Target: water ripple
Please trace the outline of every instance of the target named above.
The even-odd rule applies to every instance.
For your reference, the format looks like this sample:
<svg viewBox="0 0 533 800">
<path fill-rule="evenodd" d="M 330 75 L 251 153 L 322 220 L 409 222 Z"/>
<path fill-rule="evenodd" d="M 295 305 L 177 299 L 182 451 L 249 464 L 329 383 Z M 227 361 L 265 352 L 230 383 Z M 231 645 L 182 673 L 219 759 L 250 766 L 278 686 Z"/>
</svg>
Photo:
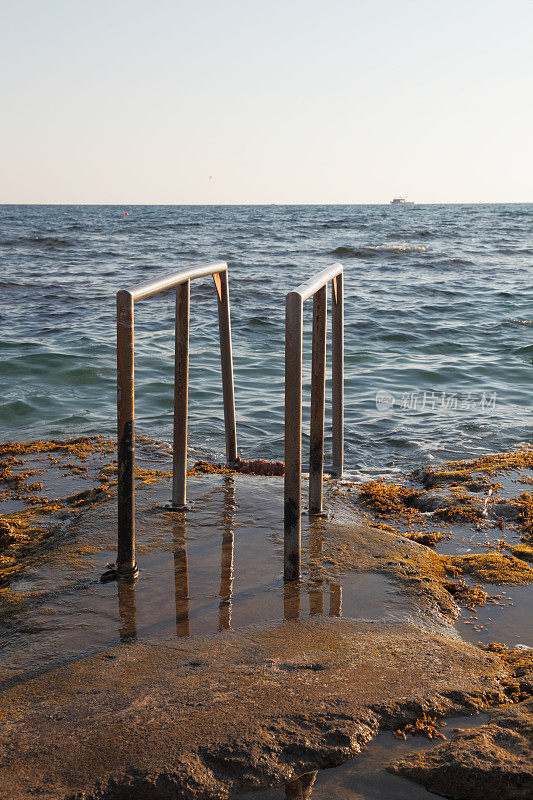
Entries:
<svg viewBox="0 0 533 800">
<path fill-rule="evenodd" d="M 284 293 L 336 259 L 345 264 L 346 459 L 349 470 L 369 472 L 402 469 L 437 458 L 456 458 L 505 448 L 530 438 L 530 393 L 533 340 L 531 312 L 533 258 L 533 205 L 462 205 L 397 208 L 385 206 L 141 207 L 0 206 L 0 390 L 0 418 L 4 439 L 115 431 L 115 292 L 193 263 L 223 258 L 230 263 L 233 339 L 239 446 L 243 456 L 283 457 Z M 224 450 L 223 420 L 216 294 L 212 279 L 191 284 L 190 445 L 208 457 L 221 458 Z M 174 305 L 172 292 L 136 305 L 136 405 L 138 430 L 169 442 L 172 430 Z M 304 423 L 308 426 L 312 303 L 304 304 Z M 376 391 L 386 389 L 395 402 L 386 414 L 376 408 Z M 496 397 L 493 407 L 483 407 L 483 398 Z M 330 443 L 329 399 L 325 430 Z"/>
</svg>

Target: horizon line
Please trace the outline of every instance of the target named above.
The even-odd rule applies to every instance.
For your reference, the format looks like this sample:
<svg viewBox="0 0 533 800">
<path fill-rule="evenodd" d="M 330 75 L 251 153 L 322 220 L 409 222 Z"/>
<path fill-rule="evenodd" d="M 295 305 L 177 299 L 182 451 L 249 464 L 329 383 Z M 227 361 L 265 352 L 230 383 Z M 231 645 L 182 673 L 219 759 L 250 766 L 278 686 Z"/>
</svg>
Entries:
<svg viewBox="0 0 533 800">
<path fill-rule="evenodd" d="M 282 207 L 365 206 L 387 206 L 392 205 L 392 201 L 372 202 L 307 202 L 224 202 L 215 203 L 203 202 L 80 202 L 15 202 L 11 201 L 5 202 L 0 202 L 0 206 L 82 206 L 141 207 L 159 206 L 166 207 L 248 207 L 252 206 L 265 207 L 277 206 Z M 409 201 L 409 207 L 413 206 L 494 205 L 533 205 L 533 200 L 514 201 L 471 201 L 451 201 L 439 202 Z"/>
</svg>

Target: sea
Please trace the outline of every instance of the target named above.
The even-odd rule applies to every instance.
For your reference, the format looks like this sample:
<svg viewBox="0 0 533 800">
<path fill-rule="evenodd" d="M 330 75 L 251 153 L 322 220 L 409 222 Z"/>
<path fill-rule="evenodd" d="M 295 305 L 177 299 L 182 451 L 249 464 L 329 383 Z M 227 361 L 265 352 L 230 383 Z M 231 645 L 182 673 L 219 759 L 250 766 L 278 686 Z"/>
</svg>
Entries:
<svg viewBox="0 0 533 800">
<path fill-rule="evenodd" d="M 284 415 L 284 314 L 286 293 L 333 262 L 343 263 L 345 276 L 345 458 L 347 475 L 359 481 L 368 476 L 403 474 L 414 467 L 514 448 L 530 440 L 533 345 L 533 204 L 411 205 L 246 206 L 124 206 L 0 205 L 0 435 L 3 441 L 116 433 L 116 291 L 136 287 L 189 265 L 223 259 L 229 266 L 238 449 L 242 458 L 283 459 Z M 189 446 L 191 458 L 224 460 L 224 434 L 216 294 L 212 278 L 202 278 L 191 284 Z M 136 432 L 159 441 L 172 443 L 174 300 L 171 291 L 135 304 Z M 308 446 L 312 301 L 305 303 L 304 356 L 304 454 Z M 330 455 L 330 381 L 328 373 L 326 404 L 326 464 Z"/>
</svg>

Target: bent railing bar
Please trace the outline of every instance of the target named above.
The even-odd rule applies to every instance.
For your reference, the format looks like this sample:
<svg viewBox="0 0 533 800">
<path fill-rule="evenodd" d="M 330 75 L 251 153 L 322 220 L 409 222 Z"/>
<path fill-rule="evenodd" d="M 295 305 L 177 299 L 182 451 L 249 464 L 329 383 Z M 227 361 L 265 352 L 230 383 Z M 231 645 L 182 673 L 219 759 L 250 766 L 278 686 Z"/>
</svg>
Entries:
<svg viewBox="0 0 533 800">
<path fill-rule="evenodd" d="M 343 466 L 343 266 L 335 263 L 286 295 L 285 384 L 285 465 L 284 498 L 284 580 L 290 581 L 299 579 L 301 570 L 301 485 L 302 463 L 302 399 L 303 303 L 313 295 L 313 324 L 309 490 L 309 514 L 319 514 L 322 510 L 322 497 L 324 450 L 325 380 L 327 282 L 333 281 L 332 304 L 332 416 L 333 470 L 337 478 L 342 476 Z"/>
<path fill-rule="evenodd" d="M 134 578 L 138 572 L 135 561 L 135 497 L 134 474 L 134 303 L 176 286 L 176 320 L 174 402 L 174 435 L 172 507 L 184 509 L 186 502 L 188 381 L 189 345 L 190 281 L 197 278 L 212 275 L 217 289 L 227 463 L 232 464 L 237 456 L 235 410 L 229 298 L 228 265 L 221 261 L 187 268 L 133 290 L 122 290 L 117 293 L 117 407 L 118 429 L 118 538 L 117 571 L 118 577 L 125 580 Z"/>
</svg>

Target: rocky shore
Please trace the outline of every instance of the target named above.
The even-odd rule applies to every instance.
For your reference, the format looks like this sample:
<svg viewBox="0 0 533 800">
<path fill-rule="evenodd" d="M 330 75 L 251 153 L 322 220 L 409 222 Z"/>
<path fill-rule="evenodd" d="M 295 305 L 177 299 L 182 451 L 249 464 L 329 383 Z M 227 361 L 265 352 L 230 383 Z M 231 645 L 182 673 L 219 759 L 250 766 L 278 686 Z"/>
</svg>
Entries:
<svg viewBox="0 0 533 800">
<path fill-rule="evenodd" d="M 168 453 L 147 444 L 138 473 L 138 557 L 142 574 L 135 588 L 100 583 L 100 576 L 113 556 L 116 537 L 113 453 L 102 440 L 97 446 L 86 440 L 82 447 L 30 448 L 30 452 L 3 453 L 4 508 L 0 520 L 5 537 L 0 555 L 0 631 L 6 645 L 2 656 L 0 795 L 16 800 L 38 796 L 55 800 L 220 798 L 280 784 L 314 770 L 339 764 L 361 751 L 381 729 L 406 737 L 417 731 L 436 739 L 434 748 L 394 762 L 389 768 L 441 794 L 463 800 L 531 797 L 533 651 L 494 644 L 480 646 L 460 639 L 453 621 L 488 601 L 490 583 L 529 586 L 533 581 L 524 529 L 507 530 L 507 546 L 460 554 L 449 549 L 448 528 L 433 548 L 415 540 L 416 521 L 408 531 L 390 512 L 364 517 L 364 491 L 331 482 L 326 490 L 329 517 L 304 526 L 304 573 L 299 584 L 284 586 L 281 580 L 281 478 L 219 473 L 190 475 L 189 486 L 192 510 L 187 516 L 163 509 L 169 493 Z M 434 719 L 488 712 L 488 724 L 441 741 Z M 68 484 L 63 494 L 35 486 L 35 475 L 15 476 L 37 470 L 58 489 L 59 473 Z M 70 490 L 76 481 L 85 481 L 80 492 Z M 441 484 L 423 492 L 444 492 Z"/>
<path fill-rule="evenodd" d="M 449 798 L 480 800 L 499 800 L 504 797 L 513 800 L 523 800 L 533 797 L 532 745 L 533 739 L 533 701 L 529 700 L 493 713 L 488 724 L 472 730 L 468 729 L 458 730 L 449 741 L 439 745 L 427 752 L 411 755 L 389 765 L 390 771 L 422 784 L 425 788 Z M 528 684 L 531 692 L 533 673 L 530 672 Z"/>
</svg>

